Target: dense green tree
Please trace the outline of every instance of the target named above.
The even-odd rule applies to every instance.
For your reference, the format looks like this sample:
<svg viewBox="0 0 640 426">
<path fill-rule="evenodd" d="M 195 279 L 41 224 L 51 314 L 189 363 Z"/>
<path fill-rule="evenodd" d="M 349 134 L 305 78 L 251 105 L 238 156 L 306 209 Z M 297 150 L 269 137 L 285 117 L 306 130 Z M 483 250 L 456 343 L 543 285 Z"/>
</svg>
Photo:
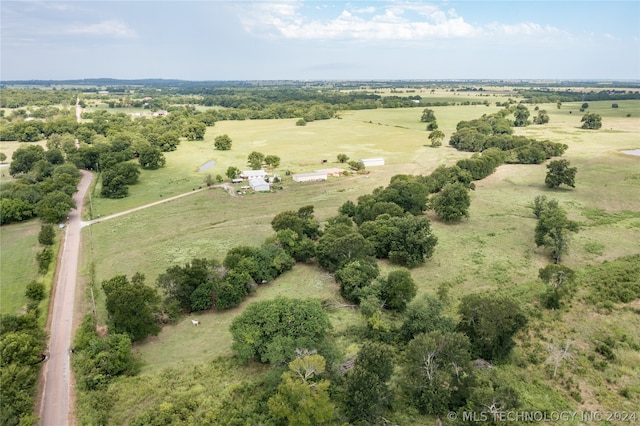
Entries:
<svg viewBox="0 0 640 426">
<path fill-rule="evenodd" d="M 418 335 L 408 344 L 405 353 L 405 359 L 401 369 L 400 385 L 409 402 L 422 413 L 439 415 L 444 414 L 461 406 L 464 402 L 469 381 L 472 374 L 472 368 L 469 339 L 461 333 L 443 333 L 439 331 Z"/>
<path fill-rule="evenodd" d="M 391 377 L 394 365 L 393 360 L 393 350 L 388 346 L 375 342 L 368 342 L 363 345 L 358 354 L 353 367 L 349 372 L 346 379 L 346 390 L 344 404 L 344 411 L 350 422 L 362 422 L 375 423 L 383 413 L 385 406 L 390 400 L 391 394 L 387 383 Z"/>
<path fill-rule="evenodd" d="M 215 149 L 220 150 L 230 150 L 232 146 L 232 141 L 230 137 L 226 134 L 222 134 L 224 135 L 220 135 L 215 138 L 214 143 Z"/>
<path fill-rule="evenodd" d="M 138 159 L 140 166 L 144 169 L 154 170 L 165 166 L 166 159 L 159 148 L 149 145 L 147 145 L 140 150 Z"/>
<path fill-rule="evenodd" d="M 38 270 L 40 274 L 45 275 L 48 271 L 50 264 L 54 257 L 52 247 L 44 247 L 41 251 L 36 254 L 36 260 L 38 264 Z"/>
<path fill-rule="evenodd" d="M 374 247 L 375 255 L 380 258 L 388 258 L 394 263 L 409 267 L 414 267 L 424 263 L 425 259 L 431 257 L 437 243 L 437 237 L 432 233 L 429 219 L 423 216 L 414 216 L 390 217 L 386 215 L 381 215 L 374 221 L 365 222 L 359 227 L 360 232 Z"/>
<path fill-rule="evenodd" d="M 177 303 L 179 307 L 187 311 L 196 310 L 192 304 L 194 300 L 203 300 L 199 297 L 194 296 L 194 293 L 198 288 L 203 287 L 198 293 L 202 298 L 208 289 L 209 293 L 209 299 L 211 299 L 213 284 L 218 283 L 221 279 L 220 264 L 214 260 L 201 258 L 194 258 L 183 266 L 173 266 L 168 268 L 165 273 L 161 274 L 157 280 L 157 286 L 163 289 L 165 294 L 168 299 Z"/>
<path fill-rule="evenodd" d="M 2 164 L 6 161 L 7 157 L 6 153 L 0 152 L 0 164 Z"/>
<path fill-rule="evenodd" d="M 297 261 L 306 262 L 315 256 L 315 245 L 313 241 L 304 235 L 301 236 L 296 232 L 291 229 L 282 229 L 277 232 L 276 239 L 278 243 L 291 257 Z"/>
<path fill-rule="evenodd" d="M 352 227 L 341 224 L 337 224 L 326 229 L 324 234 L 319 239 L 316 248 L 316 259 L 321 266 L 330 272 L 334 272 L 349 263 L 356 260 L 365 259 L 373 255 L 374 251 L 372 244 L 368 241 Z"/>
<path fill-rule="evenodd" d="M 338 162 L 342 163 L 346 163 L 349 159 L 349 158 L 346 154 L 340 153 L 342 154 L 338 154 L 337 157 Z"/>
<path fill-rule="evenodd" d="M 546 110 L 538 110 L 537 115 L 538 116 L 534 117 L 533 122 L 536 124 L 547 124 L 549 121 L 549 116 Z"/>
<path fill-rule="evenodd" d="M 542 302 L 545 307 L 549 309 L 560 309 L 562 302 L 562 300 L 566 298 L 570 291 L 575 278 L 575 272 L 571 269 L 565 266 L 556 264 L 551 264 L 539 270 L 539 278 L 547 284 L 547 289 L 542 298 Z"/>
<path fill-rule="evenodd" d="M 378 201 L 393 202 L 402 207 L 404 211 L 416 215 L 422 214 L 427 208 L 427 204 L 428 188 L 421 180 L 414 176 L 406 175 L 397 175 L 392 177 L 388 186 L 382 189 L 378 189 L 374 191 Z"/>
<path fill-rule="evenodd" d="M 570 167 L 570 162 L 567 160 L 560 159 L 562 160 L 552 160 L 547 166 L 547 173 L 545 179 L 546 186 L 550 188 L 557 188 L 561 185 L 564 184 L 571 187 L 575 187 L 575 176 L 577 172 L 577 167 Z"/>
<path fill-rule="evenodd" d="M 496 369 L 482 369 L 474 372 L 474 378 L 473 383 L 469 388 L 466 404 L 459 410 L 462 411 L 461 419 L 465 413 L 477 413 L 473 421 L 474 424 L 483 425 L 495 425 L 500 424 L 505 412 L 514 412 L 522 406 L 517 391 L 504 380 L 499 377 Z"/>
<path fill-rule="evenodd" d="M 365 222 L 370 221 L 374 221 L 379 217 L 383 215 L 390 217 L 402 216 L 405 214 L 404 209 L 394 202 L 390 201 L 380 201 L 374 194 L 368 194 L 358 198 L 358 204 L 354 209 L 352 218 L 356 224 L 361 225 Z"/>
<path fill-rule="evenodd" d="M 399 269 L 389 273 L 386 278 L 378 278 L 378 283 L 380 290 L 380 298 L 383 302 L 386 308 L 402 312 L 406 309 L 407 304 L 414 298 L 417 292 L 417 287 L 413 279 L 409 270 L 405 269 Z"/>
<path fill-rule="evenodd" d="M 581 127 L 583 129 L 589 129 L 596 130 L 602 128 L 602 118 L 599 114 L 593 113 L 587 113 L 582 117 L 581 122 L 583 123 Z"/>
<path fill-rule="evenodd" d="M 399 331 L 399 336 L 405 343 L 410 341 L 419 334 L 440 331 L 445 333 L 454 331 L 455 324 L 451 318 L 443 316 L 442 313 L 444 306 L 440 300 L 430 296 L 426 295 L 419 299 L 412 301 L 407 307 L 403 322 Z"/>
<path fill-rule="evenodd" d="M 285 211 L 278 214 L 272 219 L 271 223 L 273 230 L 277 232 L 281 230 L 288 229 L 292 230 L 300 236 L 305 236 L 311 239 L 316 239 L 320 233 L 319 229 L 320 225 L 313 215 L 313 206 L 305 206 L 296 211 Z"/>
<path fill-rule="evenodd" d="M 55 236 L 55 232 L 53 226 L 50 224 L 42 224 L 38 236 L 38 240 L 40 244 L 44 245 L 49 246 L 54 244 Z"/>
<path fill-rule="evenodd" d="M 563 254 L 567 253 L 570 236 L 569 232 L 578 232 L 578 224 L 568 219 L 566 211 L 553 202 L 548 202 L 540 213 L 535 229 L 535 242 L 538 247 L 543 246 L 548 250 L 555 263 L 559 263 Z"/>
<path fill-rule="evenodd" d="M 514 346 L 513 335 L 526 324 L 526 318 L 517 302 L 505 296 L 471 294 L 463 297 L 458 310 L 461 318 L 457 326 L 457 330 L 465 334 L 470 340 L 473 350 L 473 354 L 486 360 L 503 360 L 508 356 Z"/>
<path fill-rule="evenodd" d="M 28 173 L 38 161 L 45 159 L 45 150 L 39 145 L 29 145 L 21 146 L 12 153 L 12 160 L 9 169 L 9 173 L 13 176 L 23 173 Z"/>
<path fill-rule="evenodd" d="M 25 291 L 25 296 L 30 300 L 38 302 L 44 299 L 46 295 L 45 292 L 45 288 L 44 283 L 37 281 L 32 281 L 26 286 Z"/>
<path fill-rule="evenodd" d="M 247 285 L 252 279 L 248 272 L 236 270 L 230 270 L 222 283 L 215 288 L 215 305 L 217 309 L 222 310 L 231 308 L 237 306 L 243 301 L 247 294 Z"/>
<path fill-rule="evenodd" d="M 281 160 L 279 156 L 275 155 L 266 155 L 264 159 L 264 163 L 268 166 L 272 168 L 277 168 L 279 165 Z"/>
<path fill-rule="evenodd" d="M 442 143 L 445 137 L 445 133 L 441 131 L 436 129 L 436 130 L 431 131 L 428 137 L 428 138 L 431 142 L 431 146 L 434 147 L 438 147 L 442 146 Z"/>
<path fill-rule="evenodd" d="M 353 303 L 359 304 L 362 289 L 368 287 L 379 274 L 379 269 L 374 259 L 360 259 L 346 264 L 335 272 L 335 279 L 340 285 L 340 294 L 347 300 Z"/>
<path fill-rule="evenodd" d="M 159 306 L 160 298 L 155 288 L 144 285 L 144 275 L 136 273 L 129 282 L 125 275 L 119 275 L 102 282 L 102 287 L 105 293 L 106 299 L 105 304 L 114 332 L 127 334 L 133 341 L 143 340 L 149 335 L 157 335 L 160 330 L 156 317 L 160 310 Z"/>
<path fill-rule="evenodd" d="M 329 390 L 330 382 L 319 378 L 325 371 L 325 360 L 321 355 L 314 354 L 295 359 L 289 363 L 289 370 L 282 374 L 282 380 L 275 395 L 268 400 L 269 411 L 273 417 L 290 425 L 314 425 L 327 423 L 332 420 L 334 412 L 334 406 L 330 399 Z"/>
<path fill-rule="evenodd" d="M 261 169 L 265 159 L 265 155 L 261 152 L 253 151 L 248 156 L 248 165 L 252 168 L 250 169 L 256 170 Z"/>
<path fill-rule="evenodd" d="M 322 345 L 325 335 L 331 328 L 331 324 L 319 301 L 315 299 L 307 299 L 301 300 L 278 297 L 273 299 L 252 303 L 246 307 L 244 311 L 233 320 L 230 329 L 233 339 L 232 347 L 240 359 L 247 360 L 255 358 L 262 362 L 270 362 L 275 363 L 294 359 L 296 348 L 315 349 Z"/>
<path fill-rule="evenodd" d="M 464 217 L 469 217 L 469 210 L 471 201 L 468 189 L 461 183 L 457 182 L 455 183 L 447 183 L 439 193 L 433 196 L 431 202 L 434 210 L 440 219 L 446 222 L 458 222 Z"/>
<path fill-rule="evenodd" d="M 203 140 L 206 132 L 206 125 L 199 121 L 194 119 L 190 119 L 184 123 L 182 131 L 182 135 L 188 140 Z"/>
<path fill-rule="evenodd" d="M 528 108 L 522 104 L 518 104 L 514 111 L 515 120 L 514 121 L 514 127 L 526 127 L 529 123 L 528 119 L 530 115 Z"/>
<path fill-rule="evenodd" d="M 73 356 L 72 361 L 76 375 L 76 381 L 81 390 L 104 390 L 113 379 L 121 375 L 135 373 L 136 368 L 131 349 L 131 340 L 128 335 L 110 332 L 106 337 L 102 338 L 97 334 L 95 318 L 91 315 L 86 315 L 74 341 Z"/>
<path fill-rule="evenodd" d="M 436 120 L 435 113 L 432 109 L 426 108 L 425 108 L 422 113 L 421 120 L 419 121 L 424 122 L 432 122 Z"/>
<path fill-rule="evenodd" d="M 61 191 L 54 191 L 45 195 L 39 203 L 35 207 L 35 213 L 44 221 L 50 223 L 57 223 L 63 221 L 69 213 L 70 209 L 75 208 L 75 203 L 69 195 Z"/>
<path fill-rule="evenodd" d="M 21 199 L 3 198 L 0 201 L 0 224 L 4 225 L 4 224 L 16 222 L 28 219 L 34 216 L 33 205 L 29 202 Z"/>
<path fill-rule="evenodd" d="M 230 180 L 238 178 L 240 176 L 241 172 L 237 167 L 229 166 L 225 174 Z"/>
<path fill-rule="evenodd" d="M 353 161 L 348 161 L 348 164 L 351 170 L 357 172 L 363 171 L 365 168 L 365 164 L 359 161 L 351 160 Z"/>
</svg>

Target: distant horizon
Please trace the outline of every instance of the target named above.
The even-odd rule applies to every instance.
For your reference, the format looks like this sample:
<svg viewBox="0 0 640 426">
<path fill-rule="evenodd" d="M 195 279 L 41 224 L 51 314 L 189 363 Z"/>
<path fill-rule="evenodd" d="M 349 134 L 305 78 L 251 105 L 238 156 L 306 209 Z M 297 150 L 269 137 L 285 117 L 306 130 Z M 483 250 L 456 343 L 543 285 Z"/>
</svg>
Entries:
<svg viewBox="0 0 640 426">
<path fill-rule="evenodd" d="M 199 80 L 175 78 L 150 77 L 144 78 L 124 78 L 102 77 L 90 77 L 88 78 L 44 79 L 26 79 L 4 80 L 0 79 L 0 84 L 7 84 L 25 82 L 47 83 L 56 82 L 80 82 L 85 81 L 90 82 L 103 81 L 126 82 L 164 81 L 169 82 L 173 81 L 180 82 L 202 83 L 249 82 L 363 82 L 417 82 L 522 82 L 609 82 L 621 82 L 640 83 L 640 79 L 584 78 L 444 78 L 440 79 L 426 78 L 389 78 L 385 79 L 365 78 L 328 78 L 306 79 L 265 79 L 261 78 L 247 79 L 209 79 Z"/>
</svg>

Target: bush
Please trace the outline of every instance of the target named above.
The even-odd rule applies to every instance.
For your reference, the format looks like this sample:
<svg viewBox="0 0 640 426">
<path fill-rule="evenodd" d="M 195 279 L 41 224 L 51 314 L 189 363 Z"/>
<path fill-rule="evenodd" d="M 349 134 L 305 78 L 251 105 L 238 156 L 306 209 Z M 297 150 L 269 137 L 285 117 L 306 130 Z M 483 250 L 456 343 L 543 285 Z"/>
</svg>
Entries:
<svg viewBox="0 0 640 426">
<path fill-rule="evenodd" d="M 35 281 L 33 281 L 27 285 L 25 291 L 25 296 L 29 299 L 33 301 L 42 301 L 45 297 L 45 287 L 43 283 Z"/>
<path fill-rule="evenodd" d="M 39 243 L 46 246 L 50 246 L 54 244 L 55 236 L 55 232 L 53 226 L 50 224 L 43 224 L 39 233 L 38 238 Z"/>
<path fill-rule="evenodd" d="M 42 251 L 36 254 L 36 259 L 38 263 L 39 273 L 43 275 L 47 273 L 50 264 L 53 259 L 53 250 L 49 247 L 45 247 Z"/>
</svg>

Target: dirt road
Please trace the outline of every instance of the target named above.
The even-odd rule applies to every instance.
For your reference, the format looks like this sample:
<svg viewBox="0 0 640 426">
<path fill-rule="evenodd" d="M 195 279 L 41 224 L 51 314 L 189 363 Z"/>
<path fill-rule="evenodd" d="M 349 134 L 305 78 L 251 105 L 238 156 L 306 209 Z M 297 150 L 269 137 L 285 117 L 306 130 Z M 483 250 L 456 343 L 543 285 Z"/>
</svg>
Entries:
<svg viewBox="0 0 640 426">
<path fill-rule="evenodd" d="M 82 204 L 93 175 L 86 171 L 81 171 L 82 176 L 76 192 L 73 197 L 77 205 L 76 209 L 71 210 L 66 228 L 64 243 L 56 280 L 53 299 L 50 312 L 49 329 L 50 337 L 48 347 L 49 357 L 43 366 L 43 390 L 40 402 L 40 409 L 41 425 L 48 426 L 59 426 L 75 424 L 70 408 L 70 402 L 72 398 L 70 356 L 69 350 L 71 346 L 73 327 L 74 309 L 79 253 L 80 248 Z"/>
</svg>

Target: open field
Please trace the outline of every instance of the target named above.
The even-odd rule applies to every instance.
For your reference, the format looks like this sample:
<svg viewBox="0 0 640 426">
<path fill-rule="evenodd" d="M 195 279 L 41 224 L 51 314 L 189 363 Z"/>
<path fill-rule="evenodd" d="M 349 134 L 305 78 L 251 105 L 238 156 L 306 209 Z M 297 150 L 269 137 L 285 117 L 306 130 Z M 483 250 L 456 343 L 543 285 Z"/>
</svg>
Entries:
<svg viewBox="0 0 640 426">
<path fill-rule="evenodd" d="M 640 389 L 634 381 L 640 374 L 640 331 L 637 327 L 638 302 L 616 307 L 614 314 L 598 311 L 588 302 L 589 288 L 579 288 L 569 308 L 561 312 L 540 311 L 539 298 L 545 287 L 537 278 L 539 269 L 551 260 L 534 242 L 535 218 L 530 206 L 537 194 L 556 199 L 580 225 L 580 232 L 574 235 L 563 264 L 575 269 L 640 252 L 640 157 L 621 154 L 619 150 L 640 148 L 640 101 L 617 101 L 619 108 L 611 108 L 611 102 L 589 102 L 588 111 L 603 115 L 603 129 L 595 131 L 580 129 L 580 102 L 537 105 L 548 112 L 551 123 L 514 129 L 517 134 L 565 143 L 570 147 L 563 157 L 578 168 L 575 189 L 550 190 L 544 186 L 545 165 L 502 165 L 490 176 L 475 183 L 469 219 L 447 226 L 428 211 L 438 243 L 434 256 L 421 266 L 410 270 L 421 295 L 448 292 L 447 314 L 455 316 L 459 299 L 468 293 L 493 292 L 513 296 L 530 315 L 528 334 L 520 336 L 510 364 L 497 369 L 517 386 L 525 406 L 557 410 L 634 410 L 640 400 Z M 167 167 L 154 171 L 141 170 L 140 183 L 130 187 L 130 196 L 117 201 L 92 196 L 93 217 L 109 215 L 203 187 L 205 175 L 223 175 L 230 165 L 246 170 L 246 155 L 253 150 L 282 157 L 277 172 L 283 179 L 284 190 L 233 197 L 217 187 L 90 226 L 83 230 L 84 252 L 81 268 L 85 284 L 94 281 L 99 324 L 107 321 L 100 283 L 118 274 L 144 273 L 150 286 L 169 266 L 182 265 L 194 258 L 223 259 L 229 249 L 238 245 L 258 245 L 273 235 L 270 220 L 280 212 L 312 204 L 321 223 L 337 213 L 339 205 L 387 184 L 395 174 L 428 174 L 437 167 L 472 155 L 446 146 L 458 122 L 498 111 L 494 102 L 506 100 L 508 92 L 489 97 L 463 92 L 457 98 L 489 99 L 490 105 L 433 107 L 440 129 L 446 134 L 445 145 L 437 150 L 428 146 L 426 124 L 419 121 L 423 108 L 384 109 L 341 112 L 339 118 L 295 126 L 296 119 L 219 122 L 207 129 L 204 141 L 182 142 L 176 152 L 166 153 Z M 194 328 L 187 317 L 133 348 L 143 367 L 140 377 L 118 379 L 108 391 L 114 400 L 112 421 L 121 422 L 171 400 L 171 389 L 188 390 L 189 395 L 209 401 L 229 396 L 242 382 L 260 380 L 266 369 L 254 364 L 239 368 L 232 357 L 229 323 L 250 303 L 281 296 L 329 300 L 340 298 L 333 277 L 314 265 L 300 264 L 274 281 L 261 286 L 239 306 L 228 311 L 192 314 L 202 322 Z M 1 313 L 18 309 L 26 303 L 21 288 L 4 288 L 6 272 L 14 278 L 29 261 L 34 272 L 38 221 L 2 227 Z M 284 174 L 347 166 L 335 162 L 339 152 L 352 158 L 385 157 L 386 166 L 371 168 L 368 175 L 352 175 L 314 183 L 295 183 Z M 343 308 L 329 311 L 336 347 L 350 357 L 358 351 L 351 332 L 363 324 L 358 310 Z M 594 369 L 586 354 L 593 353 L 594 340 L 614 335 L 626 343 L 615 350 L 619 360 L 602 371 Z M 560 345 L 570 340 L 576 352 L 561 376 L 552 379 L 547 370 L 548 344 Z M 213 150 L 215 137 L 227 133 L 234 142 L 231 151 Z M 78 305 L 86 313 L 92 305 L 87 292 Z M 198 173 L 198 166 L 215 159 L 215 167 Z M 396 267 L 386 262 L 379 262 L 384 275 Z M 429 96 L 445 99 L 451 95 L 437 91 Z M 529 105 L 532 119 L 537 112 Z"/>
<path fill-rule="evenodd" d="M 247 152 L 254 149 L 282 156 L 284 170 L 305 171 L 321 167 L 319 159 L 333 159 L 337 153 L 344 152 L 352 158 L 383 156 L 388 161 L 387 166 L 371 169 L 370 177 L 358 176 L 336 178 L 324 183 L 301 184 L 285 183 L 285 190 L 274 193 L 231 197 L 221 190 L 214 189 L 92 226 L 97 281 L 122 273 L 130 276 L 137 271 L 144 272 L 150 284 L 170 265 L 183 264 L 194 257 L 213 257 L 221 260 L 228 249 L 239 244 L 257 245 L 272 234 L 269 221 L 279 212 L 313 203 L 318 219 L 323 220 L 337 213 L 338 206 L 387 183 L 391 176 L 401 173 L 428 173 L 437 166 L 468 155 L 446 147 L 435 149 L 422 146 L 426 135 L 416 109 L 345 112 L 341 119 L 310 123 L 307 127 L 296 127 L 293 120 L 277 120 L 219 123 L 209 129 L 204 142 L 183 142 L 175 154 L 185 165 L 191 161 L 188 174 L 197 175 L 193 170 L 206 159 L 214 158 L 218 161 L 212 173 L 242 160 Z M 552 122 L 545 126 L 530 126 L 517 132 L 540 138 L 567 143 L 570 147 L 565 156 L 578 169 L 576 189 L 551 191 L 544 186 L 545 165 L 503 165 L 493 175 L 476 183 L 477 189 L 472 193 L 471 218 L 456 225 L 443 225 L 429 213 L 439 242 L 434 257 L 423 266 L 411 270 L 421 292 L 435 293 L 440 286 L 449 286 L 452 300 L 474 291 L 500 290 L 528 301 L 534 300 L 541 290 L 536 280 L 538 269 L 548 263 L 548 258 L 533 242 L 535 219 L 529 206 L 537 194 L 557 198 L 573 219 L 582 222 L 582 230 L 574 236 L 565 264 L 575 268 L 637 252 L 640 233 L 640 197 L 634 196 L 640 187 L 639 158 L 617 153 L 621 149 L 635 147 L 640 129 L 640 119 L 624 117 L 628 110 L 638 111 L 637 102 L 625 105 L 620 101 L 621 107 L 604 122 L 617 131 L 586 131 L 579 128 L 579 118 L 562 108 L 559 112 L 548 106 Z M 215 343 L 210 339 L 197 339 L 198 331 L 189 329 L 188 320 L 164 330 L 159 337 L 137 347 L 147 365 L 145 372 L 157 371 L 159 359 L 162 366 L 193 362 L 193 353 L 209 356 L 229 353 L 230 338 L 222 331 L 239 310 L 203 316 L 203 332 L 214 333 Z M 302 285 L 291 294 L 330 297 L 336 293 L 335 284 L 328 280 L 324 289 L 318 294 L 317 283 L 325 280 L 323 272 L 310 266 L 297 266 L 247 300 L 274 296 L 278 291 L 291 292 L 291 286 Z M 434 107 L 442 129 L 448 136 L 459 119 L 471 119 L 496 109 L 492 107 Z M 234 141 L 233 150 L 226 152 L 211 151 L 211 157 L 196 154 L 206 150 L 213 136 L 228 133 Z M 115 211 L 148 199 L 138 195 L 157 189 L 141 184 L 133 187 L 130 199 L 111 202 Z M 194 337 L 187 352 L 171 350 L 184 341 L 185 335 Z M 606 109 L 594 102 L 589 109 Z"/>
<path fill-rule="evenodd" d="M 38 243 L 38 234 L 40 230 L 40 222 L 35 220 L 0 227 L 0 239 L 2 246 L 2 254 L 0 258 L 0 314 L 10 313 L 14 314 L 22 310 L 28 301 L 24 294 L 26 285 L 38 278 L 38 267 L 35 257 L 40 249 Z"/>
</svg>

